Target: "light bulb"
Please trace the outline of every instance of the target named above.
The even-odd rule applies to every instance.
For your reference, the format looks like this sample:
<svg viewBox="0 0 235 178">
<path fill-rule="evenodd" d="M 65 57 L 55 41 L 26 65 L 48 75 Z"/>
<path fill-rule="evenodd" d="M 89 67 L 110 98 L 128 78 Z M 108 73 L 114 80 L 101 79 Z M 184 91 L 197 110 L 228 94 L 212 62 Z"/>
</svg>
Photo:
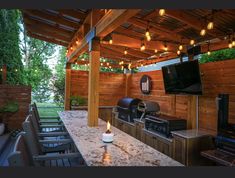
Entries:
<svg viewBox="0 0 235 178">
<path fill-rule="evenodd" d="M 75 62 L 76 65 L 79 63 Z"/>
<path fill-rule="evenodd" d="M 232 46 L 235 46 L 235 39 L 233 39 L 232 44 Z"/>
<path fill-rule="evenodd" d="M 183 46 L 181 44 L 179 47 L 179 50 L 182 50 L 183 48 Z"/>
<path fill-rule="evenodd" d="M 208 31 L 209 30 L 212 30 L 214 27 L 214 23 L 211 21 L 210 21 L 207 26 Z"/>
<path fill-rule="evenodd" d="M 143 67 L 143 64 L 141 64 L 141 67 Z"/>
<path fill-rule="evenodd" d="M 127 50 L 125 50 L 124 52 L 125 56 L 127 54 Z"/>
<path fill-rule="evenodd" d="M 165 15 L 165 9 L 160 9 L 159 12 L 160 17 L 161 16 Z"/>
<path fill-rule="evenodd" d="M 145 45 L 143 43 L 140 48 L 141 51 L 144 51 L 145 49 Z"/>
<path fill-rule="evenodd" d="M 113 42 L 113 40 L 111 38 L 109 41 L 109 44 L 112 44 Z"/>
<path fill-rule="evenodd" d="M 147 37 L 150 36 L 150 33 L 148 28 L 145 33 L 146 38 Z"/>
<path fill-rule="evenodd" d="M 19 70 L 15 69 L 16 72 Z"/>
<path fill-rule="evenodd" d="M 103 66 L 103 63 L 101 63 L 101 66 Z"/>
<path fill-rule="evenodd" d="M 149 41 L 151 40 L 151 36 L 148 36 L 146 37 L 148 42 Z"/>
<path fill-rule="evenodd" d="M 204 30 L 203 28 L 200 32 L 201 37 L 202 36 L 205 36 L 206 32 L 205 28 Z"/>
<path fill-rule="evenodd" d="M 177 55 L 180 55 L 181 53 L 179 49 L 177 52 Z"/>
<path fill-rule="evenodd" d="M 122 71 L 124 68 L 124 66 L 122 66 L 121 69 Z"/>
<path fill-rule="evenodd" d="M 77 46 L 79 43 L 79 41 L 77 39 L 76 42 Z"/>
<path fill-rule="evenodd" d="M 156 53 L 159 51 L 156 49 L 153 51 Z"/>
<path fill-rule="evenodd" d="M 206 53 L 209 55 L 211 55 L 211 52 L 209 51 Z"/>
<path fill-rule="evenodd" d="M 107 66 L 109 66 L 109 63 L 107 61 Z"/>
<path fill-rule="evenodd" d="M 80 60 L 85 61 L 85 59 L 83 58 Z"/>
<path fill-rule="evenodd" d="M 191 39 L 193 40 L 190 40 L 190 45 L 194 45 L 195 44 L 195 40 Z"/>
<path fill-rule="evenodd" d="M 231 48 L 233 47 L 233 44 L 230 42 L 229 41 L 228 47 Z"/>
<path fill-rule="evenodd" d="M 73 50 L 73 47 L 70 47 L 71 50 Z"/>
<path fill-rule="evenodd" d="M 168 47 L 166 46 L 164 46 L 164 50 L 167 51 L 168 51 Z"/>
</svg>

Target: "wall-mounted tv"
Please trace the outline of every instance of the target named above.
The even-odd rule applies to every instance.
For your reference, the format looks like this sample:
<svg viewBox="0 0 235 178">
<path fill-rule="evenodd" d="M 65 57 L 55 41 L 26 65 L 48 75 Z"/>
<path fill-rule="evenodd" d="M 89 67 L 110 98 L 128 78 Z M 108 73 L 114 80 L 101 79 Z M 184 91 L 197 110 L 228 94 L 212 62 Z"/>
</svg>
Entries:
<svg viewBox="0 0 235 178">
<path fill-rule="evenodd" d="M 170 65 L 162 67 L 163 78 L 164 82 L 165 92 L 167 94 L 185 94 L 198 95 L 202 95 L 202 85 L 201 81 L 200 70 L 198 60 L 192 60 L 194 61 L 189 61 Z"/>
</svg>

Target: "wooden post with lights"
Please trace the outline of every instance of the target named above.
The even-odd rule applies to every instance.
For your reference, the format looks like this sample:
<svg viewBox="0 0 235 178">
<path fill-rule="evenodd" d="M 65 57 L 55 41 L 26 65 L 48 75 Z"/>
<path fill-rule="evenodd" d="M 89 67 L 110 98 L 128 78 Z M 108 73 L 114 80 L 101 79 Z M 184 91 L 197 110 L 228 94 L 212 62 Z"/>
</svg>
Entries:
<svg viewBox="0 0 235 178">
<path fill-rule="evenodd" d="M 70 101 L 71 85 L 71 63 L 67 63 L 66 65 L 66 69 L 65 84 L 65 100 L 64 109 L 66 110 L 70 110 Z"/>
<path fill-rule="evenodd" d="M 90 64 L 88 90 L 88 126 L 93 127 L 98 126 L 99 98 L 99 82 L 100 62 L 100 40 L 96 38 L 94 38 L 89 41 L 89 60 Z"/>
</svg>

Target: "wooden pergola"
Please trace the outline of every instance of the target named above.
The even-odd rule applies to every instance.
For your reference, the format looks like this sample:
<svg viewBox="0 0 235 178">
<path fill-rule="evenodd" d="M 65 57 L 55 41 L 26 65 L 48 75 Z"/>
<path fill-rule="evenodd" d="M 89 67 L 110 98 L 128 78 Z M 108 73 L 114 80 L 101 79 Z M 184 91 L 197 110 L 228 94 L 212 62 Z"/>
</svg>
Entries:
<svg viewBox="0 0 235 178">
<path fill-rule="evenodd" d="M 85 52 L 89 52 L 89 61 L 78 61 L 79 64 L 85 64 L 89 63 L 90 67 L 89 74 L 88 105 L 88 126 L 97 126 L 98 122 L 99 90 L 99 85 L 100 57 L 109 58 L 117 61 L 118 65 L 109 64 L 114 68 L 119 68 L 124 64 L 129 64 L 129 68 L 135 68 L 141 66 L 168 60 L 178 57 L 187 51 L 187 48 L 196 45 L 201 45 L 201 52 L 204 52 L 227 48 L 234 35 L 235 23 L 235 10 L 206 10 L 202 9 L 186 10 L 161 10 L 162 14 L 159 9 L 146 10 L 142 9 L 99 9 L 85 10 L 81 9 L 65 10 L 48 10 L 22 10 L 24 18 L 24 22 L 29 36 L 42 40 L 67 47 L 66 83 L 65 100 L 65 109 L 69 109 L 69 83 L 71 68 L 71 64 L 77 62 L 78 57 Z M 208 22 L 213 22 L 213 29 L 207 29 Z M 205 34 L 201 34 L 203 29 L 205 29 Z M 146 33 L 149 32 L 148 39 Z"/>
</svg>

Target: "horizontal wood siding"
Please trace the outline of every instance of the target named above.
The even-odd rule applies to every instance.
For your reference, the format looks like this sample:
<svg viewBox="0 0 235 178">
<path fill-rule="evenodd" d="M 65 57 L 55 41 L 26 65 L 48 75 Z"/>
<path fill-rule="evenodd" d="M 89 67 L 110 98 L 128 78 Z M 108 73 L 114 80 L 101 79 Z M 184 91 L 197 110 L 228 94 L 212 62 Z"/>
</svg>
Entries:
<svg viewBox="0 0 235 178">
<path fill-rule="evenodd" d="M 124 74 L 104 73 L 100 73 L 100 92 L 99 96 L 100 101 L 99 105 L 102 106 L 112 106 L 116 105 L 118 100 L 121 98 L 125 96 L 125 76 Z M 72 70 L 71 75 L 71 96 L 76 95 L 78 95 L 83 97 L 87 99 L 88 95 L 88 72 L 84 71 L 82 71 Z"/>
<path fill-rule="evenodd" d="M 1 92 L 0 99 L 0 106 L 3 106 L 8 101 L 17 101 L 19 105 L 19 109 L 18 112 L 11 114 L 13 113 L 4 114 L 4 122 L 7 122 L 8 128 L 10 130 L 19 129 L 22 127 L 22 123 L 25 119 L 28 114 L 29 109 L 29 105 L 31 102 L 31 87 L 23 86 L 18 86 L 4 85 L 0 85 L 0 94 Z"/>
</svg>

